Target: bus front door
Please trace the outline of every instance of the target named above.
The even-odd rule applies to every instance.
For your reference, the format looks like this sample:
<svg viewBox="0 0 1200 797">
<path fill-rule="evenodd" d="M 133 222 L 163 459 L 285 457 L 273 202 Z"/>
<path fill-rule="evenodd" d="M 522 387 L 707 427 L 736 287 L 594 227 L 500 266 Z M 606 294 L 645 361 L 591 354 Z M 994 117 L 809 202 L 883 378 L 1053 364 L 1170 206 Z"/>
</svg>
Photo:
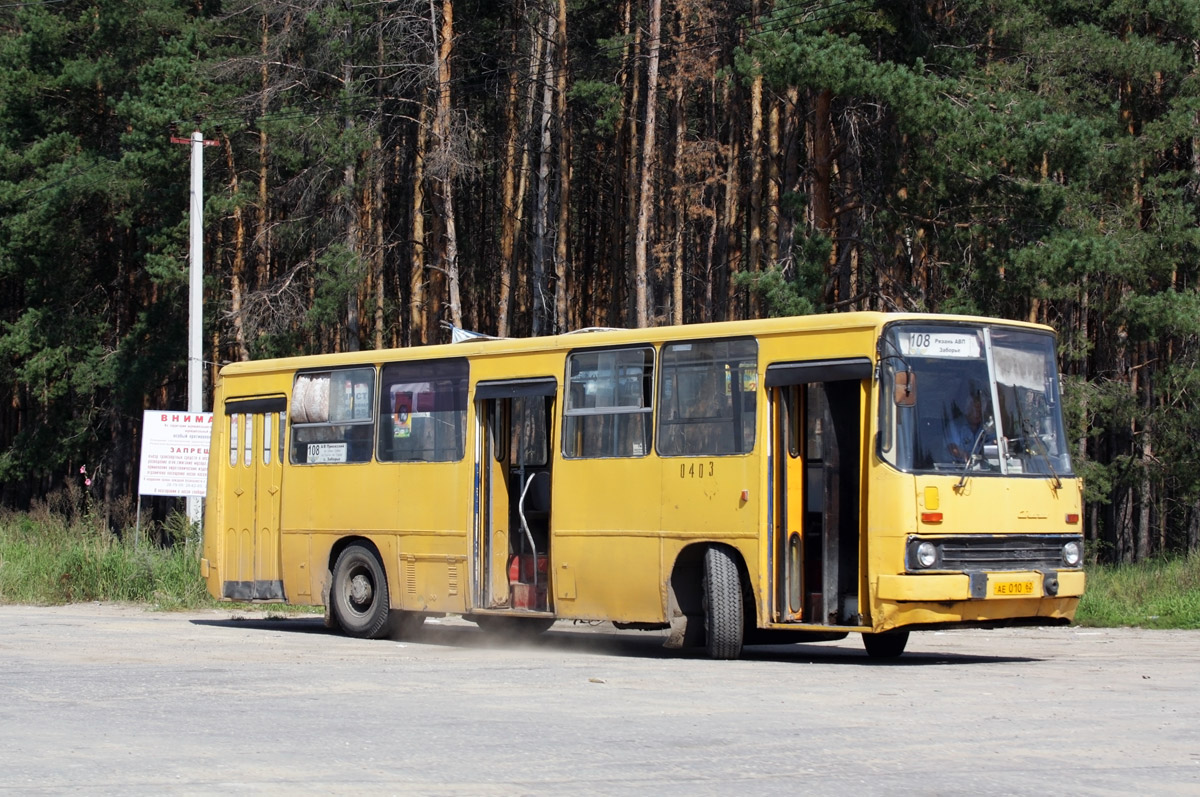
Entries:
<svg viewBox="0 0 1200 797">
<path fill-rule="evenodd" d="M 804 487 L 802 448 L 802 438 L 800 434 L 801 388 L 795 384 L 772 389 L 775 466 L 774 482 L 775 498 L 775 514 L 776 608 L 774 620 L 781 622 L 796 622 L 804 620 L 804 559 L 803 555 Z"/>
<path fill-rule="evenodd" d="M 225 405 L 229 426 L 228 479 L 224 500 L 226 512 L 221 570 L 224 598 L 251 601 L 275 601 L 284 599 L 281 567 L 280 512 L 285 398 L 229 399 Z"/>
<path fill-rule="evenodd" d="M 556 380 L 549 378 L 478 384 L 476 391 L 478 430 L 477 466 L 480 477 L 475 565 L 476 583 L 474 602 L 478 609 L 549 612 L 549 525 L 551 484 L 550 429 Z"/>
<path fill-rule="evenodd" d="M 769 367 L 767 381 L 773 405 L 774 486 L 774 621 L 827 626 L 857 625 L 859 621 L 859 513 L 861 383 L 851 378 L 808 382 L 805 376 L 857 377 L 864 366 L 856 361 L 846 365 L 793 366 L 773 373 Z"/>
</svg>

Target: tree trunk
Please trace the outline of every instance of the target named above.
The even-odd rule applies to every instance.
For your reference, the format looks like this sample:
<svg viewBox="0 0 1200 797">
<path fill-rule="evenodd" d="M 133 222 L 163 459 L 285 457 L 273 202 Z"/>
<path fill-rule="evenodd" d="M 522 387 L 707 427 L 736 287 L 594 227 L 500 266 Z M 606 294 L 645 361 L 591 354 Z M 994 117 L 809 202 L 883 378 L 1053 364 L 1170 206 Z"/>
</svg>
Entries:
<svg viewBox="0 0 1200 797">
<path fill-rule="evenodd" d="M 343 208 L 345 231 L 345 244 L 348 255 L 356 261 L 350 267 L 357 278 L 362 249 L 360 221 L 360 209 L 357 202 L 357 170 L 356 155 L 349 154 L 343 169 Z M 346 300 L 346 322 L 344 337 L 346 351 L 358 351 L 360 347 L 359 291 L 356 281 L 354 286 L 348 289 Z M 352 64 L 346 60 L 342 65 L 342 86 L 347 95 L 352 94 Z M 343 123 L 346 139 L 352 135 L 355 125 L 354 115 L 346 114 Z M 354 33 L 348 24 L 344 30 L 346 47 L 350 46 Z"/>
<path fill-rule="evenodd" d="M 542 91 L 538 143 L 538 166 L 535 189 L 534 236 L 531 254 L 531 288 L 533 303 L 532 332 L 533 336 L 544 335 L 549 326 L 548 319 L 550 307 L 546 289 L 546 265 L 552 254 L 552 244 L 549 239 L 550 189 L 552 134 L 551 125 L 554 107 L 554 85 L 552 73 L 555 59 L 556 32 L 558 23 L 557 14 L 545 13 L 545 48 L 537 75 L 537 82 L 541 85 Z"/>
<path fill-rule="evenodd" d="M 268 190 L 268 169 L 270 152 L 267 132 L 264 126 L 260 124 L 258 134 L 258 195 L 257 199 L 258 213 L 258 230 L 256 238 L 257 268 L 257 287 L 259 291 L 267 290 L 271 280 L 271 259 L 272 251 L 271 208 Z M 264 117 L 269 111 L 268 93 L 270 77 L 267 58 L 269 42 L 269 16 L 264 12 L 262 19 L 260 86 L 259 112 Z"/>
<path fill-rule="evenodd" d="M 766 266 L 775 267 L 779 260 L 780 251 L 779 243 L 780 195 L 781 176 L 780 161 L 782 155 L 781 100 L 773 95 L 770 100 L 767 129 L 767 143 L 764 155 L 767 161 L 765 208 L 766 219 L 765 246 Z"/>
<path fill-rule="evenodd" d="M 548 45 L 543 36 L 539 35 L 535 26 L 530 39 L 529 62 L 526 80 L 527 85 L 524 116 L 519 138 L 524 141 L 532 132 L 536 96 L 539 81 L 534 77 L 540 72 L 544 50 Z M 519 239 L 525 227 L 525 199 L 529 189 L 528 184 L 531 171 L 532 148 L 527 145 L 522 147 L 514 210 L 515 239 Z M 529 270 L 514 262 L 513 271 L 516 281 L 514 288 L 516 293 L 517 315 L 527 331 L 532 327 L 531 298 L 533 291 L 530 281 Z"/>
<path fill-rule="evenodd" d="M 519 38 L 518 33 L 521 20 L 518 4 L 514 3 L 509 54 L 515 65 L 509 69 L 504 110 L 505 126 L 505 147 L 501 167 L 501 191 L 500 212 L 501 216 L 499 277 L 496 334 L 501 337 L 507 337 L 509 333 L 509 310 L 511 299 L 516 243 L 518 210 L 516 206 L 520 199 L 516 192 L 518 126 L 519 70 L 515 68 Z"/>
<path fill-rule="evenodd" d="M 372 172 L 372 202 L 369 206 L 371 213 L 370 218 L 372 281 L 375 293 L 374 314 L 374 349 L 384 349 L 386 328 L 385 305 L 386 278 L 385 271 L 384 199 L 386 187 L 384 163 L 384 152 L 382 139 L 378 135 L 373 143 Z"/>
<path fill-rule="evenodd" d="M 378 125 L 371 147 L 369 182 L 371 201 L 366 204 L 369 222 L 371 275 L 370 280 L 375 292 L 374 313 L 374 349 L 379 350 L 384 348 L 386 327 L 385 308 L 385 292 L 386 286 L 385 267 L 384 200 L 386 188 L 385 171 L 386 158 L 381 129 Z M 387 49 L 383 33 L 383 10 L 381 5 L 376 12 L 376 56 L 379 66 L 376 71 L 378 80 L 376 94 L 376 111 L 382 115 L 384 100 L 382 66 L 385 62 Z"/>
<path fill-rule="evenodd" d="M 234 248 L 230 284 L 231 295 L 230 316 L 238 360 L 244 362 L 250 359 L 244 328 L 243 294 L 245 289 L 246 264 L 245 251 L 245 225 L 242 208 L 238 196 L 239 191 L 238 174 L 234 162 L 232 144 L 227 133 L 221 132 L 221 138 L 230 175 L 230 194 L 234 199 L 233 213 L 234 229 Z M 214 361 L 221 358 L 214 356 Z"/>
<path fill-rule="evenodd" d="M 454 33 L 452 0 L 442 0 L 440 30 L 436 34 L 436 67 L 438 82 L 434 128 L 434 141 L 439 150 L 439 169 L 434 181 L 434 194 L 439 207 L 444 239 L 439 242 L 438 253 L 439 268 L 446 282 L 452 325 L 462 326 L 462 318 L 459 282 L 458 245 L 453 187 L 456 169 L 453 160 L 450 117 L 452 111 L 450 58 Z"/>
<path fill-rule="evenodd" d="M 623 325 L 637 322 L 637 284 L 636 268 L 629 269 L 636 261 L 636 231 L 638 224 L 638 203 L 636 193 L 639 182 L 641 139 L 639 132 L 639 114 L 641 91 L 641 70 L 638 66 L 642 43 L 642 27 L 634 21 L 634 0 L 626 0 L 623 7 L 623 31 L 626 42 L 623 55 L 627 85 L 624 95 L 627 99 L 621 114 L 625 128 L 621 138 L 626 147 L 624 198 L 625 222 L 620 231 L 621 249 L 613 266 L 614 287 L 613 308 L 614 323 Z M 621 312 L 615 312 L 619 305 Z"/>
<path fill-rule="evenodd" d="M 657 91 L 661 29 L 661 0 L 650 0 L 648 37 L 649 37 L 644 135 L 635 245 L 635 325 L 640 328 L 649 327 L 648 283 L 649 261 L 649 228 L 654 199 L 654 174 L 656 162 L 656 121 Z"/>
<path fill-rule="evenodd" d="M 762 109 L 763 79 L 761 74 L 756 74 L 751 84 L 749 117 L 750 121 L 748 151 L 751 168 L 749 189 L 748 250 L 748 269 L 755 274 L 761 270 L 762 260 L 763 159 L 765 155 L 762 150 L 763 118 Z M 751 317 L 760 317 L 762 313 L 759 291 L 751 290 L 749 294 L 749 310 Z"/>
<path fill-rule="evenodd" d="M 685 266 L 684 248 L 685 232 L 688 226 L 687 199 L 683 162 L 684 154 L 683 144 L 686 132 L 685 126 L 684 83 L 682 78 L 676 77 L 673 108 L 675 112 L 673 170 L 674 222 L 675 226 L 672 249 L 670 323 L 678 325 L 683 323 L 683 274 Z"/>
<path fill-rule="evenodd" d="M 422 106 L 416 125 L 410 214 L 412 250 L 410 255 L 409 324 L 408 345 L 413 346 L 427 343 L 426 306 L 425 289 L 426 285 L 424 244 L 425 238 L 424 208 L 425 160 L 428 143 L 428 106 Z"/>
<path fill-rule="evenodd" d="M 840 203 L 834 218 L 834 238 L 837 242 L 837 300 L 839 308 L 849 310 L 858 309 L 857 303 L 866 290 L 859 266 L 859 242 L 861 238 L 861 219 L 859 210 L 862 206 L 862 158 L 857 110 L 849 108 L 843 111 L 839 119 L 840 155 L 837 159 Z"/>
<path fill-rule="evenodd" d="M 737 286 L 735 278 L 741 269 L 741 244 L 740 227 L 742 191 L 739 166 L 741 161 L 741 135 L 735 120 L 730 126 L 729 133 L 728 158 L 724 183 L 724 201 L 721 215 L 723 234 L 718 237 L 719 250 L 716 260 L 718 267 L 723 264 L 726 270 L 725 297 L 724 307 L 716 310 L 714 320 L 732 320 L 740 317 Z M 723 104 L 728 108 L 732 101 L 730 81 L 726 80 L 723 87 Z"/>
<path fill-rule="evenodd" d="M 786 96 L 786 111 L 781 128 L 781 140 L 780 145 L 783 164 L 781 179 L 781 191 L 794 192 L 801 192 L 799 169 L 799 143 L 802 139 L 801 135 L 803 119 L 799 109 L 799 90 L 795 87 L 789 87 Z M 795 222 L 791 212 L 785 215 L 777 202 L 776 211 L 778 222 L 778 251 L 777 255 L 781 269 L 787 274 L 795 267 L 793 249 L 795 242 Z"/>
<path fill-rule="evenodd" d="M 1140 440 L 1140 500 L 1135 552 L 1135 560 L 1142 561 L 1148 559 L 1154 552 L 1151 539 L 1152 513 L 1154 491 L 1151 473 L 1154 466 L 1153 447 L 1154 428 L 1153 415 L 1152 364 L 1149 360 L 1147 346 L 1143 344 L 1137 348 L 1141 367 L 1135 372 L 1139 375 L 1135 381 L 1140 395 L 1139 403 L 1142 417 Z"/>
<path fill-rule="evenodd" d="M 832 235 L 833 217 L 831 201 L 832 189 L 833 157 L 831 117 L 832 96 L 830 90 L 817 91 L 813 105 L 814 111 L 814 121 L 811 133 L 811 156 L 808 160 L 812 165 L 811 187 L 809 193 L 813 228 L 822 234 Z M 826 287 L 824 299 L 828 306 L 837 302 L 831 271 L 837 261 L 837 245 L 831 248 L 830 258 L 826 266 Z"/>
<path fill-rule="evenodd" d="M 555 268 L 555 318 L 554 331 L 561 333 L 571 328 L 572 320 L 568 317 L 569 283 L 570 193 L 571 161 L 571 139 L 567 99 L 568 53 L 566 0 L 558 0 L 557 7 L 556 80 L 556 117 L 558 121 L 558 215 L 556 227 L 554 264 Z"/>
</svg>

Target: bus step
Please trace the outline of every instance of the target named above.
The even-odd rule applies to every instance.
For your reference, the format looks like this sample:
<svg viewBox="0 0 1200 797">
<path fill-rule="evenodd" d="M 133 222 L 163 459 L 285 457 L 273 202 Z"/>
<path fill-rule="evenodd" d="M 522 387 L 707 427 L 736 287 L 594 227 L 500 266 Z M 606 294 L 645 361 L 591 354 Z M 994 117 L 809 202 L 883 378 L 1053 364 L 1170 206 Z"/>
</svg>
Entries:
<svg viewBox="0 0 1200 797">
<path fill-rule="evenodd" d="M 540 583 L 536 585 L 518 582 L 510 584 L 511 602 L 512 608 L 539 611 L 545 611 L 547 607 L 547 592 L 545 583 Z"/>
</svg>

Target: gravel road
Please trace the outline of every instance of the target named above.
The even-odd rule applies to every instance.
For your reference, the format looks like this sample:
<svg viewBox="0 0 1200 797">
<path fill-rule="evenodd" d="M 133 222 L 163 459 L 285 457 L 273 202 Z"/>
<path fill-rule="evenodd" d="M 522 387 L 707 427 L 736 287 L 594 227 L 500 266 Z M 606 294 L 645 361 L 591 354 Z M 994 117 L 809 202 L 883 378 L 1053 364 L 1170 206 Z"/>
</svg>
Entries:
<svg viewBox="0 0 1200 797">
<path fill-rule="evenodd" d="M 85 604 L 62 607 L 0 606 L 0 791 L 23 794 L 318 793 L 501 795 L 540 794 L 767 794 L 1200 795 L 1200 633 L 1066 628 L 916 633 L 901 660 L 868 661 L 855 637 L 836 643 L 748 648 L 742 661 L 724 662 L 663 650 L 659 635 L 561 623 L 533 642 L 497 641 L 461 619 L 431 620 L 412 640 L 358 641 L 330 634 L 317 616 L 280 619 L 266 612 L 155 613 L 136 607 Z"/>
</svg>

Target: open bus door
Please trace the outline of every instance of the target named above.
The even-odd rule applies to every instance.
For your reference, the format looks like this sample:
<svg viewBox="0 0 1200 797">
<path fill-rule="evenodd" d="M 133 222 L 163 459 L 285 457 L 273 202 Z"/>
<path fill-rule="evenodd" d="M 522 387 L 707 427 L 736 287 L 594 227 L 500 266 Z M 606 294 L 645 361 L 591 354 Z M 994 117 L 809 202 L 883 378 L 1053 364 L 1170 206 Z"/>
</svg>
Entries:
<svg viewBox="0 0 1200 797">
<path fill-rule="evenodd" d="M 870 376 L 871 362 L 861 359 L 772 364 L 767 370 L 766 384 L 772 403 L 774 513 L 773 524 L 774 597 L 773 621 L 826 626 L 858 625 L 861 452 L 861 380 Z"/>
<path fill-rule="evenodd" d="M 275 601 L 284 599 L 281 566 L 280 517 L 286 399 L 281 397 L 230 398 L 224 403 L 229 445 L 225 485 L 223 542 L 221 555 L 222 593 L 225 598 L 248 601 Z"/>
<path fill-rule="evenodd" d="M 551 435 L 556 379 L 542 378 L 481 382 L 476 387 L 478 438 L 479 507 L 473 571 L 476 575 L 475 608 L 486 610 L 550 613 L 549 584 L 549 530 L 551 483 Z"/>
</svg>

